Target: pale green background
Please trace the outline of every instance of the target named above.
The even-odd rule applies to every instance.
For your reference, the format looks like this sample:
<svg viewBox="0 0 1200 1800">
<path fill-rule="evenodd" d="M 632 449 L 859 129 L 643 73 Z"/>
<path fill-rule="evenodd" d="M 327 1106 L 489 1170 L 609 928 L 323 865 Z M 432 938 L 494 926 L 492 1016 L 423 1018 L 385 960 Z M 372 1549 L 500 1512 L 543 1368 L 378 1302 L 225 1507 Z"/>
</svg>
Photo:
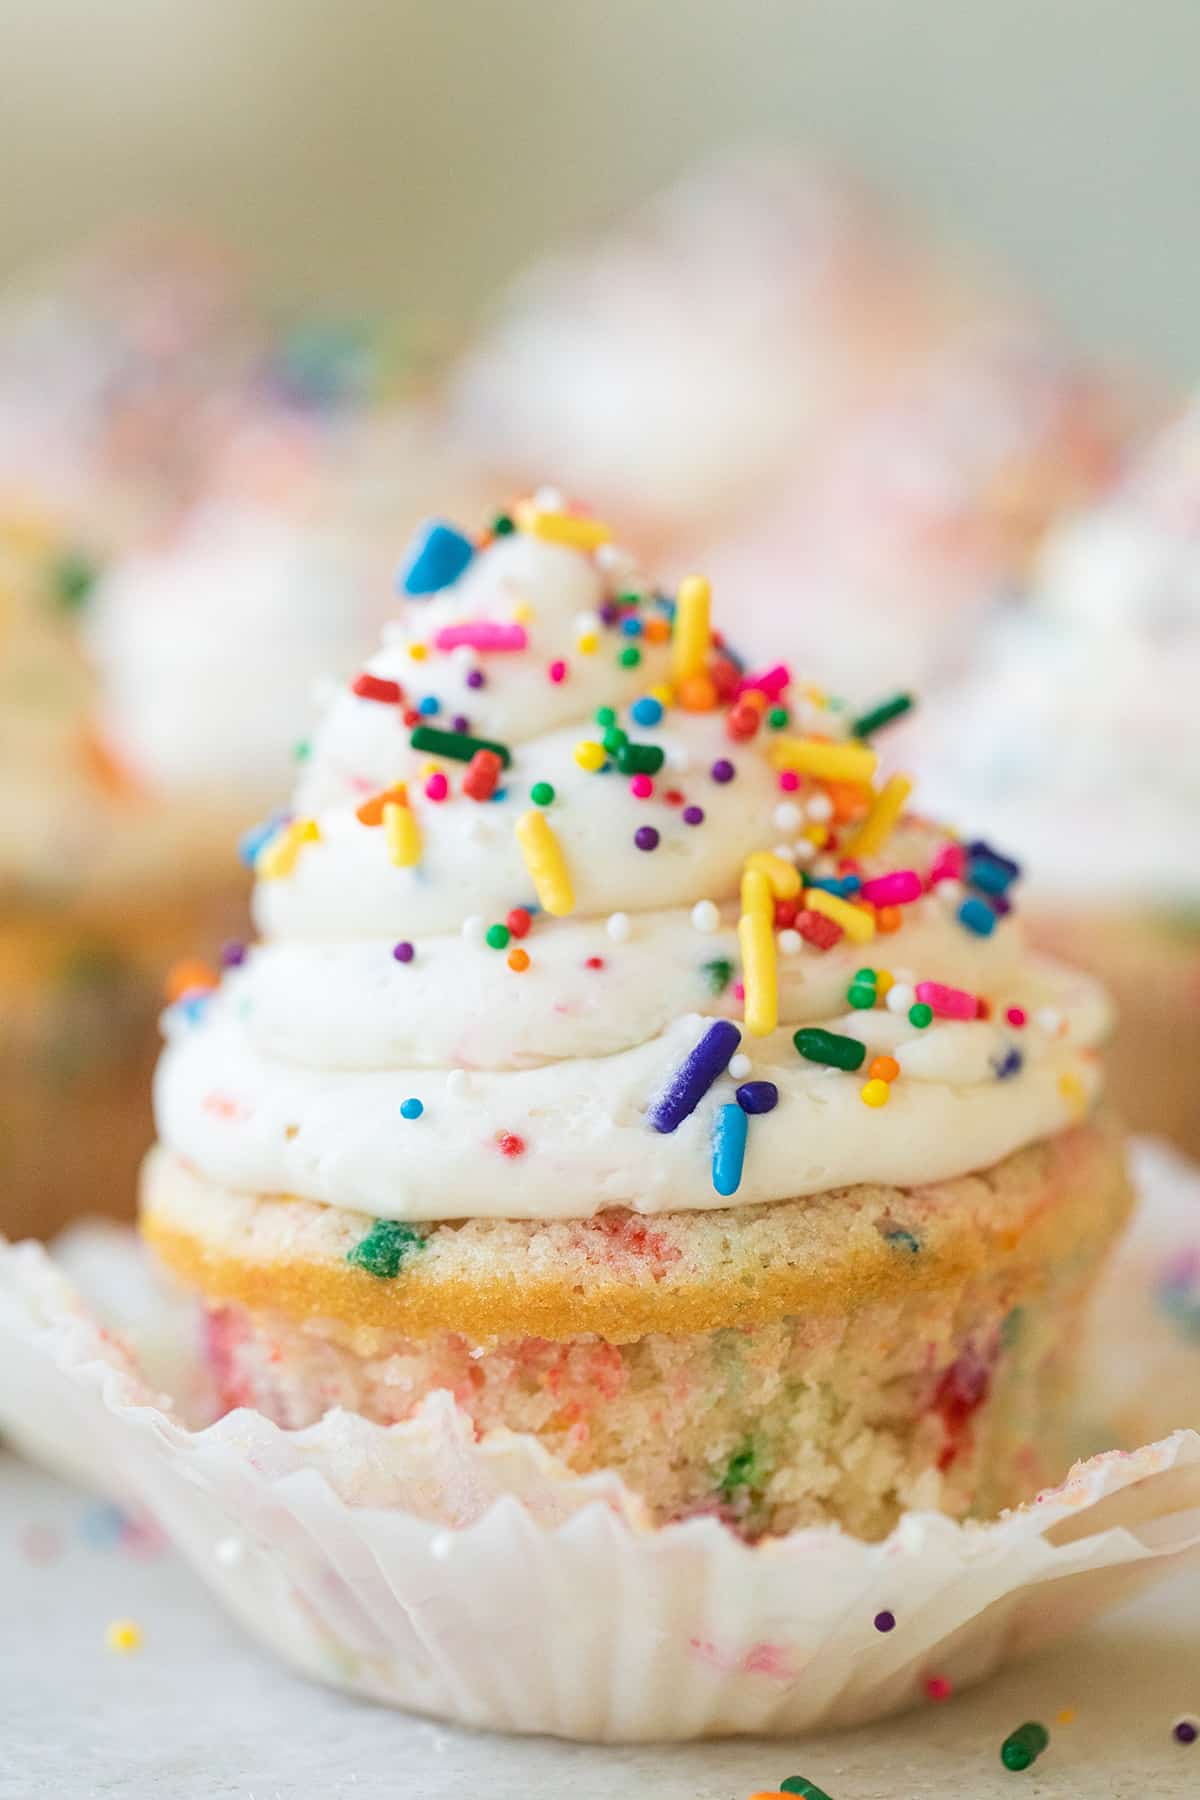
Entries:
<svg viewBox="0 0 1200 1800">
<path fill-rule="evenodd" d="M 1028 275 L 1085 340 L 1186 378 L 1200 362 L 1200 0 L 674 0 L 73 0 L 0 0 L 0 271 L 108 219 L 146 208 L 188 213 L 229 233 L 269 292 L 469 313 L 542 242 L 638 196 L 708 146 L 763 130 L 845 145 L 867 171 L 928 210 L 945 231 L 992 250 Z"/>
</svg>

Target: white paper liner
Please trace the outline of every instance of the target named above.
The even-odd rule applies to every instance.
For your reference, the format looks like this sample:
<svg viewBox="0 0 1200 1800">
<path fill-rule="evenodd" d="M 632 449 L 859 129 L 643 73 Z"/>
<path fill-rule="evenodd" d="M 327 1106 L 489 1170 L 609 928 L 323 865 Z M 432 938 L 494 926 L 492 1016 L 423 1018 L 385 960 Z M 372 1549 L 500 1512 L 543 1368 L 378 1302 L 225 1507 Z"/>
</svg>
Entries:
<svg viewBox="0 0 1200 1800">
<path fill-rule="evenodd" d="M 129 1348 L 94 1319 L 68 1279 L 37 1246 L 0 1247 L 0 1426 L 27 1452 L 152 1513 L 248 1631 L 306 1673 L 377 1700 L 476 1726 L 602 1740 L 676 1739 L 732 1733 L 795 1733 L 865 1721 L 920 1700 L 932 1675 L 962 1686 L 1096 1613 L 1200 1543 L 1200 1435 L 1187 1429 L 1131 1453 L 1109 1451 L 1076 1468 L 1065 1485 L 993 1525 L 960 1526 L 936 1514 L 908 1515 L 886 1542 L 867 1546 L 833 1529 L 808 1529 L 750 1548 L 710 1518 L 649 1530 L 637 1502 L 614 1476 L 574 1477 L 530 1439 L 502 1432 L 478 1443 L 446 1394 L 431 1398 L 414 1421 L 387 1429 L 339 1412 L 306 1431 L 286 1433 L 258 1414 L 242 1410 L 205 1429 L 189 1428 L 149 1386 Z M 1187 1189 L 1200 1243 L 1200 1173 L 1144 1150 L 1138 1168 L 1151 1185 Z M 884 1635 L 873 1620 L 886 1607 L 898 1623 Z M 1200 1368 L 1200 1345 L 1186 1344 L 1185 1367 Z M 172 1330 L 175 1372 L 186 1326 Z"/>
</svg>

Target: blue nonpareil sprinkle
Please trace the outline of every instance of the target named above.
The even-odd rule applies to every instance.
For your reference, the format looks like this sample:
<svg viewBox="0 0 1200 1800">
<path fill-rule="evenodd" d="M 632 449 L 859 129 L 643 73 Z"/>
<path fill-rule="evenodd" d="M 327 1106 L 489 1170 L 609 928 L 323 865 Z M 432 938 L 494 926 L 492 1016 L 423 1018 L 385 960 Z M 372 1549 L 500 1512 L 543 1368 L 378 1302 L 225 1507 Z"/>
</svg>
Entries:
<svg viewBox="0 0 1200 1800">
<path fill-rule="evenodd" d="M 738 1103 L 724 1103 L 718 1109 L 714 1121 L 712 1145 L 712 1180 L 715 1191 L 723 1197 L 735 1194 L 742 1180 L 747 1138 L 747 1114 Z"/>
<path fill-rule="evenodd" d="M 775 1083 L 765 1080 L 753 1080 L 741 1084 L 736 1091 L 736 1098 L 740 1107 L 748 1114 L 767 1114 L 778 1105 L 779 1092 Z"/>
<path fill-rule="evenodd" d="M 977 935 L 988 936 L 993 932 L 997 921 L 996 911 L 981 897 L 973 895 L 963 900 L 957 914 L 960 923 Z"/>
<path fill-rule="evenodd" d="M 1006 1079 L 1018 1074 L 1023 1066 L 1024 1058 L 1022 1051 L 1014 1045 L 1009 1045 L 1002 1055 L 992 1060 L 992 1068 L 998 1080 Z"/>
<path fill-rule="evenodd" d="M 470 540 L 450 525 L 432 519 L 419 529 L 411 543 L 396 577 L 397 590 L 412 597 L 426 596 L 440 591 L 455 582 L 473 560 L 475 549 Z"/>
<path fill-rule="evenodd" d="M 652 696 L 643 696 L 636 700 L 631 707 L 631 717 L 636 724 L 643 727 L 651 727 L 661 722 L 664 710 L 662 704 Z"/>
<path fill-rule="evenodd" d="M 660 1133 L 671 1133 L 691 1114 L 717 1078 L 724 1072 L 740 1043 L 740 1029 L 728 1019 L 711 1022 L 693 1049 L 675 1071 L 666 1086 L 647 1108 L 647 1120 Z"/>
</svg>

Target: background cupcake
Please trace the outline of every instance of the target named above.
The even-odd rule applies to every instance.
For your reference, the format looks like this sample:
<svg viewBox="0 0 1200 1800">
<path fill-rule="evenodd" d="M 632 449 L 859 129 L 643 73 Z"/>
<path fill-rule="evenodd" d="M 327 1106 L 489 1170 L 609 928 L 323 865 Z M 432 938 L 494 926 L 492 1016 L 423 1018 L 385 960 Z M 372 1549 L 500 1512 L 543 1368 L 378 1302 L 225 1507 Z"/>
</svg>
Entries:
<svg viewBox="0 0 1200 1800">
<path fill-rule="evenodd" d="M 1061 526 L 1047 542 L 1026 601 L 998 610 L 975 642 L 971 676 L 914 726 L 914 748 L 936 803 L 970 807 L 976 820 L 1030 864 L 1030 924 L 1043 943 L 1066 947 L 1103 971 L 1118 1000 L 1123 1025 L 1114 1053 L 1114 1091 L 1131 1121 L 1200 1150 L 1192 1077 L 1200 1047 L 1200 873 L 1193 822 L 1200 814 L 1200 748 L 1194 692 L 1200 660 L 1200 416 L 1194 406 L 1137 457 L 1110 498 Z"/>
</svg>

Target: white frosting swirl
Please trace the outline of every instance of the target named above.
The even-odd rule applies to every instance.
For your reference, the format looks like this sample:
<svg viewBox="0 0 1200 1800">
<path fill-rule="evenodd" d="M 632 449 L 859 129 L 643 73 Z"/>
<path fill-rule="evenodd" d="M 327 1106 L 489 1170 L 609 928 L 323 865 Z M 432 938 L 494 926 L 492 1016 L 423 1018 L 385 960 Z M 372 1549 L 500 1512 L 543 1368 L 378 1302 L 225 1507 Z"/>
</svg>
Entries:
<svg viewBox="0 0 1200 1800">
<path fill-rule="evenodd" d="M 1091 981 L 1027 956 L 1011 917 L 981 938 L 960 923 L 957 885 L 932 887 L 871 943 L 818 947 L 787 926 L 777 935 L 779 1027 L 759 1037 L 743 1032 L 740 1057 L 672 1132 L 654 1130 L 646 1112 L 716 1017 L 742 1019 L 736 901 L 745 858 L 772 849 L 823 879 L 838 867 L 818 844 L 837 791 L 806 777 L 785 794 L 770 756 L 775 730 L 731 740 L 725 707 L 696 712 L 669 704 L 658 722 L 633 722 L 628 706 L 670 675 L 663 625 L 625 636 L 612 597 L 631 588 L 643 592 L 642 620 L 669 616 L 616 552 L 587 555 L 520 533 L 498 539 L 436 600 L 409 603 L 366 672 L 404 691 L 341 692 L 326 712 L 298 786 L 296 814 L 316 827 L 283 876 L 259 882 L 255 912 L 265 940 L 209 1000 L 173 1010 L 155 1095 L 162 1140 L 217 1182 L 251 1191 L 280 1191 L 411 1221 L 486 1215 L 583 1217 L 616 1205 L 648 1212 L 728 1205 L 712 1177 L 713 1115 L 745 1079 L 775 1084 L 775 1109 L 751 1116 L 738 1201 L 768 1201 L 860 1181 L 924 1183 L 983 1167 L 1078 1116 L 1096 1096 L 1107 1002 Z M 928 979 L 984 998 L 986 1017 L 914 1023 L 904 1004 L 847 1011 L 848 989 L 864 964 L 910 986 Z M 576 904 L 567 918 L 540 913 L 514 827 L 538 782 L 555 790 L 542 809 L 568 867 Z M 411 747 L 412 717 L 433 698 L 429 722 L 508 746 L 502 795 L 477 802 L 460 791 L 463 765 Z M 633 741 L 666 752 L 651 794 L 638 798 L 627 775 L 581 767 L 574 747 L 603 733 L 596 708 L 612 707 Z M 858 868 L 862 879 L 903 868 L 928 876 L 947 836 L 912 818 Z M 420 861 L 396 867 L 383 828 L 357 816 L 362 803 L 402 780 L 421 838 Z M 792 1042 L 797 1026 L 820 1026 L 867 1046 L 857 1074 L 805 1060 Z M 439 634 L 470 621 L 524 629 L 522 650 L 438 650 Z M 792 685 L 789 734 L 846 738 L 846 717 Z M 871 1058 L 888 1056 L 897 1066 L 883 1107 L 863 1104 Z M 484 931 L 520 906 L 533 914 L 527 934 L 493 948 Z M 658 834 L 651 848 L 634 841 L 645 826 Z"/>
</svg>

